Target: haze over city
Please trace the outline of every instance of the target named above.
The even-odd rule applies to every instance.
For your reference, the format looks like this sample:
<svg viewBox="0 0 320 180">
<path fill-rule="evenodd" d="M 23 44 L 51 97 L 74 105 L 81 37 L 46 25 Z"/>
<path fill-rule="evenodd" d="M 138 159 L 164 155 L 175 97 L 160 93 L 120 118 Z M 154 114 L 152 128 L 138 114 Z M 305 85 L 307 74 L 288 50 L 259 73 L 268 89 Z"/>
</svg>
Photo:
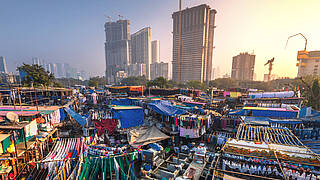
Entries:
<svg viewBox="0 0 320 180">
<path fill-rule="evenodd" d="M 26 1 L 12 0 L 1 0 L 0 13 L 0 41 L 5 43 L 0 43 L 0 54 L 6 57 L 9 71 L 15 71 L 16 64 L 21 64 L 22 62 L 31 63 L 31 57 L 39 57 L 49 62 L 67 62 L 77 67 L 102 76 L 105 70 L 105 59 L 104 44 L 105 40 L 104 23 L 108 21 L 106 15 L 111 16 L 114 21 L 118 20 L 118 15 L 122 15 L 126 19 L 130 20 L 130 28 L 132 33 L 144 27 L 151 26 L 151 38 L 160 40 L 160 60 L 167 62 L 172 61 L 172 13 L 178 10 L 178 1 L 168 0 L 157 1 L 149 0 L 128 1 L 122 0 L 117 1 L 97 0 L 93 1 L 75 0 L 60 0 L 52 1 L 30 0 Z M 304 40 L 300 37 L 290 40 L 288 47 L 285 50 L 285 44 L 288 36 L 301 32 L 308 38 L 307 50 L 315 50 L 319 49 L 320 36 L 318 36 L 320 25 L 318 21 L 320 13 L 317 9 L 320 5 L 320 1 L 314 0 L 301 1 L 297 0 L 270 0 L 266 1 L 252 0 L 192 0 L 184 0 L 182 9 L 202 4 L 208 4 L 212 8 L 217 10 L 216 19 L 216 26 L 214 38 L 213 67 L 219 67 L 221 76 L 226 73 L 231 74 L 232 57 L 243 51 L 256 54 L 255 72 L 258 80 L 263 80 L 263 74 L 267 73 L 267 68 L 263 65 L 268 59 L 275 57 L 273 73 L 283 77 L 296 77 L 297 73 L 296 60 L 297 50 L 304 50 Z"/>
<path fill-rule="evenodd" d="M 0 0 L 0 179 L 28 179 L 130 180 L 201 180 L 248 179 L 275 180 L 320 180 L 320 22 L 320 0 Z"/>
</svg>

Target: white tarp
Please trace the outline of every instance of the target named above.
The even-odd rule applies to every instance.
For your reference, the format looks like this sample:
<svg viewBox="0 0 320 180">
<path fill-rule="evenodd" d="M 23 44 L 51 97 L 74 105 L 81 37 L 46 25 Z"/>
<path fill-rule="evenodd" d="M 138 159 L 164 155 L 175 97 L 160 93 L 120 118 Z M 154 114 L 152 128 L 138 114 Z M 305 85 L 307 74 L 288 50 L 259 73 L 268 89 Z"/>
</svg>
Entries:
<svg viewBox="0 0 320 180">
<path fill-rule="evenodd" d="M 129 144 L 136 148 L 136 146 L 137 148 L 140 144 L 141 146 L 156 142 L 166 139 L 170 138 L 170 137 L 160 131 L 157 127 L 153 126 L 151 127 L 141 127 L 133 129 L 128 132 L 128 138 Z"/>
</svg>

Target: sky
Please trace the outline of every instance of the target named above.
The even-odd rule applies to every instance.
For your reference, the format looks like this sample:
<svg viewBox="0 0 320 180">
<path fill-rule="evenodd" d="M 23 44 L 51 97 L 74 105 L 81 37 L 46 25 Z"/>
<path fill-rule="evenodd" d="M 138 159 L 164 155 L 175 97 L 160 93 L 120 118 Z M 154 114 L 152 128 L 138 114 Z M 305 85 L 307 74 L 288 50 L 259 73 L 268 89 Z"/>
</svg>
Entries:
<svg viewBox="0 0 320 180">
<path fill-rule="evenodd" d="M 131 22 L 130 28 L 131 34 L 147 26 L 152 28 L 152 40 L 160 40 L 160 51 L 161 61 L 167 62 L 172 60 L 172 13 L 178 10 L 179 0 L 0 0 L 0 56 L 5 56 L 10 71 L 15 71 L 15 66 L 23 62 L 31 63 L 31 57 L 39 57 L 48 62 L 67 62 L 78 68 L 91 72 L 96 75 L 103 75 L 105 70 L 104 41 L 105 41 L 104 24 L 107 20 L 106 15 L 112 17 L 114 21 L 118 19 L 119 14 Z M 308 39 L 307 50 L 320 50 L 320 13 L 319 9 L 320 5 L 320 0 L 183 0 L 183 8 L 204 4 L 208 4 L 212 8 L 217 10 L 214 43 L 213 67 L 219 67 L 222 74 L 231 72 L 232 57 L 242 52 L 254 53 L 256 57 L 255 71 L 258 80 L 263 80 L 263 74 L 267 73 L 267 68 L 263 64 L 269 59 L 275 56 L 274 73 L 282 77 L 293 77 L 297 75 L 296 59 L 297 51 L 304 49 L 304 39 L 298 36 L 290 40 L 286 49 L 285 46 L 288 36 L 298 33 L 303 33 Z"/>
</svg>

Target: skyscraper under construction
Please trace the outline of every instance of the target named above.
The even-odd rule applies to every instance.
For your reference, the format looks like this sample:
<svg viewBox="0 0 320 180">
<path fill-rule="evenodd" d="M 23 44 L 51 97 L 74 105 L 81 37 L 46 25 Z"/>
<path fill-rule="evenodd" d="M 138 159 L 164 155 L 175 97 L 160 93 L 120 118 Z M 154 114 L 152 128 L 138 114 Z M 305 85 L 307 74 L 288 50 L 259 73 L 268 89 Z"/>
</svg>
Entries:
<svg viewBox="0 0 320 180">
<path fill-rule="evenodd" d="M 191 80 L 198 80 L 202 82 L 211 81 L 212 65 L 213 43 L 215 18 L 216 10 L 212 9 L 207 5 L 203 4 L 195 7 L 185 9 L 181 11 L 174 12 L 172 16 L 173 20 L 173 55 L 172 70 L 173 80 L 177 82 L 185 82 Z M 181 18 L 181 22 L 179 21 Z"/>
</svg>

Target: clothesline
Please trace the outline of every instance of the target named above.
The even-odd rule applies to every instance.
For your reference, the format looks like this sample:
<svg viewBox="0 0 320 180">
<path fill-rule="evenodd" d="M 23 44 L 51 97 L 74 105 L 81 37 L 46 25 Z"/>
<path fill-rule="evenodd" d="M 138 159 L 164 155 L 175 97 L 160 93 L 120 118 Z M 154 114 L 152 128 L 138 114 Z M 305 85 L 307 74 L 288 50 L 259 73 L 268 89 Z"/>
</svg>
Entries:
<svg viewBox="0 0 320 180">
<path fill-rule="evenodd" d="M 112 155 L 107 154 L 104 156 L 91 156 L 88 158 L 96 159 L 109 158 L 113 158 L 125 156 L 134 155 L 134 153 L 138 153 L 141 151 L 135 151 L 137 152 L 125 153 L 126 154 Z M 29 161 L 28 164 L 33 163 L 43 163 L 56 162 L 58 161 L 63 162 L 61 161 L 75 160 L 79 158 L 80 157 L 75 157 L 77 158 L 60 159 L 56 160 L 52 160 L 42 161 L 44 160 L 38 161 Z"/>
</svg>

